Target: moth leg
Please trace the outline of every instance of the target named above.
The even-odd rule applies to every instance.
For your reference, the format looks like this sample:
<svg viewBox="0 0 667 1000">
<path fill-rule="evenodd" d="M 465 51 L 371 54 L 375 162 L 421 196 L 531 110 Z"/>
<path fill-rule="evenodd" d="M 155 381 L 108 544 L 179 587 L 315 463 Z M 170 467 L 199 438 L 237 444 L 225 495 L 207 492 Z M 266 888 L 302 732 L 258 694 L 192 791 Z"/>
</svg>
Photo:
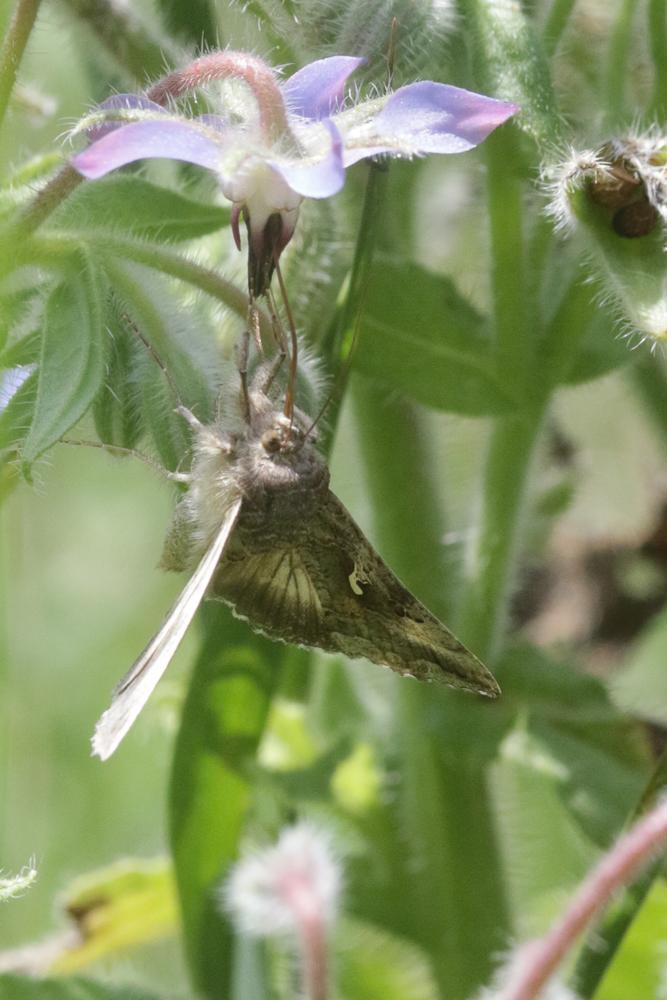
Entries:
<svg viewBox="0 0 667 1000">
<path fill-rule="evenodd" d="M 166 380 L 173 398 L 179 407 L 182 403 L 178 388 L 172 375 L 155 347 L 143 333 L 128 313 L 124 312 L 121 317 L 123 321 L 132 333 L 143 345 L 149 355 L 158 367 L 164 376 Z"/>
<path fill-rule="evenodd" d="M 250 414 L 251 412 L 248 385 L 248 362 L 250 335 L 250 331 L 247 327 L 243 332 L 237 346 L 237 364 L 240 378 L 241 388 L 241 398 L 244 418 L 247 424 L 250 424 Z M 253 307 L 252 302 L 249 311 L 249 320 Z"/>
<path fill-rule="evenodd" d="M 113 455 L 127 455 L 135 458 L 147 465 L 164 478 L 174 482 L 189 483 L 191 478 L 188 473 L 172 472 L 150 457 L 135 449 L 105 443 L 82 439 L 62 438 L 59 443 L 81 447 L 91 447 L 106 451 Z"/>
<path fill-rule="evenodd" d="M 291 345 L 289 372 L 285 397 L 284 414 L 292 423 L 294 415 L 294 406 L 298 359 L 298 343 L 295 322 L 286 286 L 277 256 L 274 261 L 275 270 L 287 319 Z"/>
</svg>

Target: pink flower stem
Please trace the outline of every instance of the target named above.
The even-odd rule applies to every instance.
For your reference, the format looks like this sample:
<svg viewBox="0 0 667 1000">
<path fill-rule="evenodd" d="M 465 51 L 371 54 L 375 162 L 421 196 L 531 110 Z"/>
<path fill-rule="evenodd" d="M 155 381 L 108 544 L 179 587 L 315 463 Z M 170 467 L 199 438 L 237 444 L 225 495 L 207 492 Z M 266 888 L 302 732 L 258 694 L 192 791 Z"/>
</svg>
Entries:
<svg viewBox="0 0 667 1000">
<path fill-rule="evenodd" d="M 580 886 L 566 911 L 544 938 L 522 947 L 509 982 L 501 993 L 502 1000 L 534 1000 L 553 974 L 561 961 L 594 916 L 606 905 L 617 890 L 633 880 L 640 870 L 667 841 L 667 801 L 663 801 L 624 835 L 602 859 Z"/>
<path fill-rule="evenodd" d="M 326 929 L 324 923 L 318 915 L 313 915 L 309 918 L 303 918 L 301 924 L 301 954 L 304 994 L 308 1000 L 327 1000 L 327 952 Z"/>
<path fill-rule="evenodd" d="M 227 51 L 211 53 L 195 60 L 184 68 L 168 74 L 147 91 L 147 98 L 163 105 L 170 98 L 174 99 L 216 80 L 234 78 L 243 80 L 254 94 L 259 110 L 260 126 L 265 137 L 272 142 L 289 133 L 285 104 L 273 70 L 259 58 L 240 52 Z"/>
</svg>

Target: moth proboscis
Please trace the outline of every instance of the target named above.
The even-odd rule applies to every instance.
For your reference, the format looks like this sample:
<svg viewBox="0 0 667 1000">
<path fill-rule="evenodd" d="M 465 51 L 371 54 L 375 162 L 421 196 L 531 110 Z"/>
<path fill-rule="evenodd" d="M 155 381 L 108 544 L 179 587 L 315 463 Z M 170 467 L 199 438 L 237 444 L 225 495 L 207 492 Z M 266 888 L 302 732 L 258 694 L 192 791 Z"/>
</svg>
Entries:
<svg viewBox="0 0 667 1000">
<path fill-rule="evenodd" d="M 106 760 L 121 742 L 166 669 L 204 596 L 225 602 L 254 629 L 280 641 L 366 659 L 420 680 L 435 681 L 495 698 L 501 690 L 487 667 L 405 588 L 372 547 L 345 507 L 329 489 L 329 468 L 316 449 L 310 420 L 296 409 L 290 418 L 278 408 L 269 391 L 275 373 L 260 368 L 241 407 L 243 413 L 206 426 L 184 407 L 178 408 L 194 430 L 193 458 L 188 490 L 177 508 L 175 520 L 180 534 L 185 530 L 191 561 L 199 562 L 164 623 L 116 689 L 111 704 L 98 723 L 93 740 L 93 753 Z M 178 555 L 183 542 L 172 544 L 168 535 L 163 562 L 173 568 L 184 568 Z"/>
</svg>

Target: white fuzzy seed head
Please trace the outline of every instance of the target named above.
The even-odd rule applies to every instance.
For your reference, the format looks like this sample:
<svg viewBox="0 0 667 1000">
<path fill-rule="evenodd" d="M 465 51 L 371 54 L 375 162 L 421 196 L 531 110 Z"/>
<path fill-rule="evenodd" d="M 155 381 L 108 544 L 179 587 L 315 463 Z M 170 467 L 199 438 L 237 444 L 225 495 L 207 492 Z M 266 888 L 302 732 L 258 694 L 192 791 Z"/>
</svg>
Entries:
<svg viewBox="0 0 667 1000">
<path fill-rule="evenodd" d="M 304 924 L 316 921 L 329 926 L 337 915 L 342 879 L 341 865 L 335 855 L 329 835 L 323 830 L 306 821 L 283 830 L 275 846 L 250 852 L 238 862 L 232 870 L 223 889 L 222 896 L 225 907 L 241 932 L 257 937 L 300 934 Z"/>
</svg>

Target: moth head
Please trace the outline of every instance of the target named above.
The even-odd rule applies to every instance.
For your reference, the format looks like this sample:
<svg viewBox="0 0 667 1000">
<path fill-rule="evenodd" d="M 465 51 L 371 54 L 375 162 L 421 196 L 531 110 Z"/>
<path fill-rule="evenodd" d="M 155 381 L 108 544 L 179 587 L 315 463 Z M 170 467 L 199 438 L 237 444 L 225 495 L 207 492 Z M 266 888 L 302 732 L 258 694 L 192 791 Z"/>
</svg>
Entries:
<svg viewBox="0 0 667 1000">
<path fill-rule="evenodd" d="M 260 442 L 265 453 L 270 456 L 277 456 L 281 454 L 291 453 L 300 450 L 304 442 L 304 433 L 297 415 L 290 419 L 282 413 L 274 411 L 272 423 L 261 433 Z"/>
</svg>

